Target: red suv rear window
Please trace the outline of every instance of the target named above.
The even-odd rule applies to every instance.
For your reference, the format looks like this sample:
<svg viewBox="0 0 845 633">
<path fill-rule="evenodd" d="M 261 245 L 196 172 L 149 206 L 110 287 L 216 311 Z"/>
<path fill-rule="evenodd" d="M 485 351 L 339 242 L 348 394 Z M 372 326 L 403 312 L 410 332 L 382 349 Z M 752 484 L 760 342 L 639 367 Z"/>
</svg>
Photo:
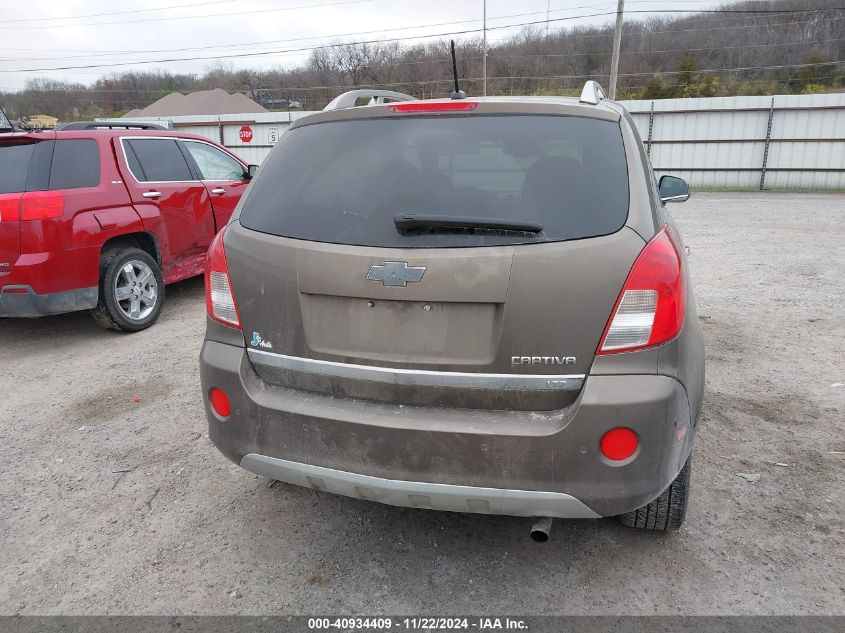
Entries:
<svg viewBox="0 0 845 633">
<path fill-rule="evenodd" d="M 0 141 L 0 193 L 17 193 L 29 191 L 59 190 L 98 186 L 100 181 L 100 159 L 97 141 L 90 139 L 61 139 L 56 141 L 42 141 L 28 140 L 24 142 L 5 143 Z"/>
<path fill-rule="evenodd" d="M 35 146 L 34 142 L 26 143 L 0 143 L 0 194 L 7 193 L 17 193 L 26 191 L 26 185 L 29 166 Z"/>
</svg>

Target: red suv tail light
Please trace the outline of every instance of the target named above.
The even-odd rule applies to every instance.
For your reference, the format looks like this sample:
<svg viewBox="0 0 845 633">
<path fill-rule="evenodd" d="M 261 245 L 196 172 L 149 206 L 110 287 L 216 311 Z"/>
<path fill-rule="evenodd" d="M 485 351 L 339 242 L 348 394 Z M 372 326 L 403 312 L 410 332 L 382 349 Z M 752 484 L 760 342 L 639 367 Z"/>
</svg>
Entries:
<svg viewBox="0 0 845 633">
<path fill-rule="evenodd" d="M 0 194 L 0 222 L 14 222 L 19 220 L 20 214 L 20 201 L 23 194 L 17 193 L 12 194 Z"/>
<path fill-rule="evenodd" d="M 226 230 L 225 226 L 213 240 L 206 255 L 205 280 L 207 313 L 209 317 L 222 324 L 237 329 L 241 329 L 238 313 L 234 298 L 225 255 L 223 239 Z"/>
<path fill-rule="evenodd" d="M 61 217 L 64 211 L 64 196 L 61 192 L 55 191 L 40 191 L 36 192 L 28 192 L 23 195 L 21 203 L 20 220 L 38 220 L 53 219 Z"/>
<path fill-rule="evenodd" d="M 596 354 L 605 354 L 631 351 L 660 345 L 676 337 L 682 328 L 684 313 L 684 289 L 681 258 L 677 242 L 667 225 L 651 239 L 637 258 L 627 278 L 601 340 Z"/>
</svg>

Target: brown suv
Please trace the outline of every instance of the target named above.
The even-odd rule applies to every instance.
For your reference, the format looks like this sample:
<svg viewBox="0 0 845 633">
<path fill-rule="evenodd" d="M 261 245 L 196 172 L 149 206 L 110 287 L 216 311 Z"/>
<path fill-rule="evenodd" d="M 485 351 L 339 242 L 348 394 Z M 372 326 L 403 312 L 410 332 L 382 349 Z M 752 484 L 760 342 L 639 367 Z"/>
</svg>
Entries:
<svg viewBox="0 0 845 633">
<path fill-rule="evenodd" d="M 662 203 L 689 197 L 687 183 L 668 176 L 656 182 L 632 119 L 621 105 L 604 99 L 599 85 L 589 81 L 581 98 L 490 97 L 421 101 L 391 92 L 391 102 L 353 108 L 363 90 L 339 98 L 324 112 L 295 121 L 268 158 L 229 223 L 210 248 L 207 264 L 208 328 L 201 355 L 202 385 L 212 440 L 225 455 L 248 470 L 273 479 L 363 499 L 419 508 L 538 517 L 617 517 L 635 527 L 672 531 L 684 521 L 688 494 L 691 448 L 701 408 L 704 374 L 702 341 L 680 235 Z"/>
</svg>

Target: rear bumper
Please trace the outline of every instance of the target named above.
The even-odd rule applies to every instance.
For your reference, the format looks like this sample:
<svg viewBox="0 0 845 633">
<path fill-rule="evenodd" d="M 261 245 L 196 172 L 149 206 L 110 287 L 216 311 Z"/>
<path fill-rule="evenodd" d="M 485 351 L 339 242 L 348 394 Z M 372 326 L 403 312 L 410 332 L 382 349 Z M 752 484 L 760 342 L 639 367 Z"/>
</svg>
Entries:
<svg viewBox="0 0 845 633">
<path fill-rule="evenodd" d="M 49 251 L 24 253 L 0 275 L 0 317 L 35 317 L 95 308 L 98 300 L 99 266 L 100 247 L 94 246 L 79 248 L 63 248 Z"/>
<path fill-rule="evenodd" d="M 211 440 L 228 458 L 254 472 L 286 482 L 395 505 L 483 513 L 579 518 L 616 515 L 635 509 L 656 498 L 677 475 L 690 453 L 695 429 L 684 385 L 672 377 L 657 375 L 588 376 L 574 404 L 561 411 L 509 411 L 413 406 L 340 398 L 270 385 L 257 376 L 243 347 L 206 340 L 201 353 L 201 376 Z M 619 465 L 605 461 L 598 448 L 603 433 L 620 425 L 636 431 L 641 445 L 633 459 Z M 225 390 L 231 401 L 231 415 L 222 420 L 210 409 L 207 395 L 214 386 Z"/>
<path fill-rule="evenodd" d="M 241 467 L 265 477 L 283 482 L 330 492 L 335 494 L 397 506 L 448 511 L 533 517 L 542 516 L 577 518 L 595 518 L 599 516 L 574 497 L 563 493 L 492 488 L 399 480 L 363 475 L 284 460 L 256 454 L 247 454 L 241 461 Z"/>
<path fill-rule="evenodd" d="M 0 289 L 0 317 L 36 317 L 88 309 L 96 307 L 98 299 L 98 286 L 40 295 L 27 285 L 3 285 Z"/>
</svg>

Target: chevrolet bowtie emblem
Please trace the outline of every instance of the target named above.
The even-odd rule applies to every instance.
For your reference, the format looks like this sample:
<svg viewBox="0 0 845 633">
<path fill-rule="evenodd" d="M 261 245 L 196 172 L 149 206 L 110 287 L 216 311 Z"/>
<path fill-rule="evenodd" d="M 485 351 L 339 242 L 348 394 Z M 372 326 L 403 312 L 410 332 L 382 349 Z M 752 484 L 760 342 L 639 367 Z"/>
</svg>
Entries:
<svg viewBox="0 0 845 633">
<path fill-rule="evenodd" d="M 405 287 L 409 283 L 419 282 L 422 278 L 426 270 L 426 267 L 420 267 L 408 266 L 408 262 L 390 261 L 385 261 L 383 265 L 373 265 L 367 273 L 366 279 L 372 281 L 380 281 L 384 286 Z"/>
</svg>

